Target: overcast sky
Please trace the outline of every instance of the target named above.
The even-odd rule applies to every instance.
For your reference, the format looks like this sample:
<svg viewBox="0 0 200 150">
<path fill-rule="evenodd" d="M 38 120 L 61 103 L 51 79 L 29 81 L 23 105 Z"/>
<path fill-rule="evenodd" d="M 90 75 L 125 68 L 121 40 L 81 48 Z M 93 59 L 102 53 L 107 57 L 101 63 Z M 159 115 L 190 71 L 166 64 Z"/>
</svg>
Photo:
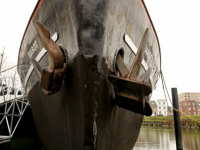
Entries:
<svg viewBox="0 0 200 150">
<path fill-rule="evenodd" d="M 178 87 L 178 93 L 187 92 L 200 92 L 200 50 L 199 46 L 200 40 L 199 36 L 200 34 L 200 0 L 144 0 L 158 35 L 159 40 L 161 48 L 162 60 L 162 69 L 168 89 L 171 95 L 171 87 Z M 0 54 L 3 50 L 4 45 L 5 47 L 5 53 L 10 61 L 16 64 L 17 62 L 18 51 L 22 37 L 30 16 L 36 4 L 37 0 L 5 0 L 1 1 L 0 10 Z M 164 99 L 164 96 L 160 79 L 153 94 L 151 99 Z"/>
<path fill-rule="evenodd" d="M 3 51 L 4 45 L 5 47 L 5 56 L 7 56 L 7 60 L 11 63 L 13 64 L 17 64 L 18 52 L 21 41 L 26 27 L 31 14 L 37 2 L 37 0 L 2 0 L 0 6 L 0 53 L 4 52 Z"/>
<path fill-rule="evenodd" d="M 199 36 L 200 34 L 200 0 L 145 0 L 145 2 L 152 20 L 157 32 L 161 48 L 162 62 L 162 69 L 168 89 L 171 96 L 171 88 L 175 87 L 178 89 L 178 93 L 189 92 L 200 92 L 200 50 L 199 46 L 200 40 Z M 151 99 L 164 99 L 164 96 L 160 79 L 156 89 Z"/>
</svg>

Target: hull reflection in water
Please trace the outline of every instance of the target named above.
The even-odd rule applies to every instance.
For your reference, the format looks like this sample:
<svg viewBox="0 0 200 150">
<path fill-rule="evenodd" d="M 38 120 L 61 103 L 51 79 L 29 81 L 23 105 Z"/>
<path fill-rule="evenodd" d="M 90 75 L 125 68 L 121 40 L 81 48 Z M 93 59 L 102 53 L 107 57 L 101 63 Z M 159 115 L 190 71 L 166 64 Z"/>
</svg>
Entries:
<svg viewBox="0 0 200 150">
<path fill-rule="evenodd" d="M 161 150 L 159 149 L 166 150 L 172 150 L 176 149 L 175 133 L 174 128 L 158 127 L 154 127 L 150 126 L 150 127 L 143 126 L 140 131 L 140 133 L 137 141 L 133 150 Z M 196 150 L 200 149 L 200 130 L 191 129 L 185 130 L 186 129 L 182 130 L 183 146 L 184 150 Z"/>
</svg>

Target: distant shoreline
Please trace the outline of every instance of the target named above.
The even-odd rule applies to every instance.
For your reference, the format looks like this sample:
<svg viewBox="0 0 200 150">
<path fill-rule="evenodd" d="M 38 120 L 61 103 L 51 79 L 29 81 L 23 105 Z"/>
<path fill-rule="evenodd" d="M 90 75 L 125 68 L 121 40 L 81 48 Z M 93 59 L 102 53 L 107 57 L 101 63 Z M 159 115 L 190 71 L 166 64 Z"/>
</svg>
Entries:
<svg viewBox="0 0 200 150">
<path fill-rule="evenodd" d="M 153 116 L 149 117 L 144 117 L 143 124 L 141 125 L 146 126 L 161 126 L 170 127 L 174 127 L 174 120 L 173 116 Z M 191 118 L 189 118 L 185 116 L 181 116 L 180 121 L 181 119 L 181 127 L 185 128 L 200 129 L 200 117 L 199 115 L 197 116 L 188 116 Z"/>
</svg>

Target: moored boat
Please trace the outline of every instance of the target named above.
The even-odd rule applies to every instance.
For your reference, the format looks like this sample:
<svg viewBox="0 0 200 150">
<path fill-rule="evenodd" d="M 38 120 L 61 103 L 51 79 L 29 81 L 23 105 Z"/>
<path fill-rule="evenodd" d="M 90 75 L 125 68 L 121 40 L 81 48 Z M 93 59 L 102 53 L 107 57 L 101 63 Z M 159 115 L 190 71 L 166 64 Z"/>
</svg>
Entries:
<svg viewBox="0 0 200 150">
<path fill-rule="evenodd" d="M 138 136 L 144 115 L 150 116 L 152 112 L 149 103 L 150 97 L 159 77 L 161 60 L 159 42 L 154 28 L 144 3 L 142 0 L 109 0 L 105 1 L 101 0 L 76 0 L 72 1 L 66 0 L 40 0 L 37 4 L 28 24 L 20 47 L 18 59 L 18 72 L 29 99 L 36 127 L 41 141 L 45 149 L 52 150 L 66 149 L 73 150 L 89 149 L 104 150 L 120 150 L 124 149 L 129 150 L 133 148 Z"/>
</svg>

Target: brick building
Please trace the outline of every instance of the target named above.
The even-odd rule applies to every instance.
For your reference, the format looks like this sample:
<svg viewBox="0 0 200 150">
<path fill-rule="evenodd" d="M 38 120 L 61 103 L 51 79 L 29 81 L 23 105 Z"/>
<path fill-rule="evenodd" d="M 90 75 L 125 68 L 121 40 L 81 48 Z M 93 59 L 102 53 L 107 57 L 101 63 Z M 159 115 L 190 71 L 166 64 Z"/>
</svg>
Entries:
<svg viewBox="0 0 200 150">
<path fill-rule="evenodd" d="M 186 101 L 181 101 L 179 102 L 181 111 L 182 111 L 188 115 L 198 115 L 197 102 L 194 100 L 184 100 Z M 181 112 L 180 114 L 182 115 Z"/>
</svg>

